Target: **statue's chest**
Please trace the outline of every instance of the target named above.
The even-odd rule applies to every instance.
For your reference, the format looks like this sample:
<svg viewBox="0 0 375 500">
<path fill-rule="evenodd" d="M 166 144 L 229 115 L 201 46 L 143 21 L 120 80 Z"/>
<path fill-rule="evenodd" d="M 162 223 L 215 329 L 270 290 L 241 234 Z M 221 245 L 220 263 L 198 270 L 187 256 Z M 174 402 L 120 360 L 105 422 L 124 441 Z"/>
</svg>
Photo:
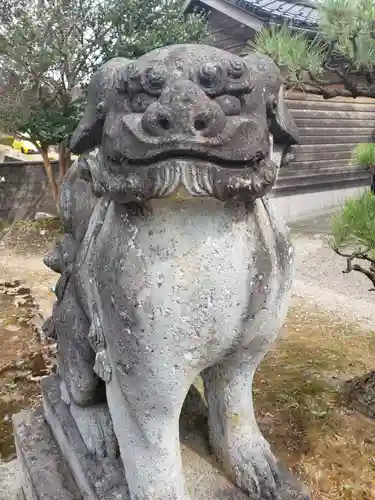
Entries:
<svg viewBox="0 0 375 500">
<path fill-rule="evenodd" d="M 254 242 L 249 233 L 246 214 L 226 211 L 219 205 L 222 210 L 214 210 L 215 204 L 210 211 L 197 210 L 195 205 L 181 211 L 181 207 L 168 213 L 157 212 L 147 221 L 147 225 L 139 228 L 139 248 L 143 248 L 144 266 L 149 281 L 157 285 L 158 289 L 154 288 L 154 299 L 164 289 L 182 303 L 191 304 L 188 308 L 197 306 L 213 308 L 221 302 L 230 304 L 234 296 L 236 303 L 241 304 L 246 300 L 248 277 L 254 251 Z"/>
<path fill-rule="evenodd" d="M 273 308 L 284 285 L 283 270 L 276 249 L 274 233 L 261 205 L 261 215 L 254 210 L 249 212 L 244 205 L 227 206 L 214 200 L 198 200 L 184 204 L 160 202 L 153 203 L 150 211 L 144 214 L 131 212 L 124 207 L 112 203 L 107 210 L 101 228 L 92 239 L 84 263 L 80 271 L 80 282 L 89 287 L 89 310 L 95 302 L 100 302 L 101 322 L 114 331 L 130 330 L 140 332 L 151 339 L 155 332 L 175 332 L 181 345 L 207 346 L 208 351 L 214 343 L 218 350 L 226 349 L 235 342 L 244 342 L 243 336 L 248 320 L 256 317 L 259 312 Z"/>
<path fill-rule="evenodd" d="M 121 298 L 146 309 L 160 308 L 163 314 L 169 314 L 174 307 L 175 313 L 191 315 L 193 310 L 212 309 L 218 313 L 231 307 L 233 312 L 246 309 L 251 294 L 257 292 L 261 302 L 269 293 L 274 276 L 277 272 L 274 251 L 265 239 L 254 214 L 249 212 L 243 204 L 226 205 L 213 199 L 197 199 L 185 203 L 160 201 L 153 202 L 150 211 L 145 214 L 135 214 L 118 205 L 111 204 L 90 255 L 91 268 L 96 270 L 95 280 L 104 297 L 115 296 L 117 302 Z"/>
</svg>

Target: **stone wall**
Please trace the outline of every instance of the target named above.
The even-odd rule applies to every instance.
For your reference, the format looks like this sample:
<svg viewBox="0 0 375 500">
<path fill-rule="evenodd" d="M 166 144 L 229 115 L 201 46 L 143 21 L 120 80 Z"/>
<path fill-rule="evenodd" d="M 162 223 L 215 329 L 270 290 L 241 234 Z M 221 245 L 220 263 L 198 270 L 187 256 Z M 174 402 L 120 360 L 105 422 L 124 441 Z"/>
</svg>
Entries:
<svg viewBox="0 0 375 500">
<path fill-rule="evenodd" d="M 9 222 L 34 218 L 35 214 L 40 211 L 52 214 L 56 214 L 56 209 L 54 204 L 43 164 L 38 162 L 28 162 L 6 161 L 0 164 L 0 221 Z M 53 167 L 57 169 L 57 163 Z"/>
</svg>

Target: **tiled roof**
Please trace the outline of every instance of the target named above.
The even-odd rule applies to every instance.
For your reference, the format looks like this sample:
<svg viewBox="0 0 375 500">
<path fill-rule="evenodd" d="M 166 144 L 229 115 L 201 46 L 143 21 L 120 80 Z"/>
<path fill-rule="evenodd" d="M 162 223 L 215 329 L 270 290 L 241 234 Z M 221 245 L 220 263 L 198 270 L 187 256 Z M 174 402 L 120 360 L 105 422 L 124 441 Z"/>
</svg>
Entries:
<svg viewBox="0 0 375 500">
<path fill-rule="evenodd" d="M 254 15 L 265 21 L 273 21 L 278 23 L 287 22 L 297 27 L 314 27 L 317 23 L 318 13 L 313 0 L 224 0 L 229 3 Z"/>
</svg>

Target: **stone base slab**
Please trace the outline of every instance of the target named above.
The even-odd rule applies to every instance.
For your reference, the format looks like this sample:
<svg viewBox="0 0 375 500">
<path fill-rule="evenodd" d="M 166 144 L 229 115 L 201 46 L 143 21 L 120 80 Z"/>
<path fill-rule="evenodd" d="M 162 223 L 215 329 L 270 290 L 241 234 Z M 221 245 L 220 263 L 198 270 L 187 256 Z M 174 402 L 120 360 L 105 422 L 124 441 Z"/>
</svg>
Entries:
<svg viewBox="0 0 375 500">
<path fill-rule="evenodd" d="M 14 426 L 18 455 L 23 476 L 23 489 L 27 500 L 130 500 L 126 483 L 124 471 L 121 461 L 95 457 L 89 454 L 66 404 L 60 398 L 59 380 L 53 376 L 42 380 L 42 386 L 44 409 L 44 417 L 41 409 L 16 415 L 14 419 Z M 210 451 L 207 439 L 207 428 L 205 408 L 198 394 L 190 393 L 181 417 L 181 447 L 187 488 L 192 500 L 262 500 L 251 499 L 235 486 L 225 477 Z M 308 495 L 287 475 L 279 500 L 309 500 Z"/>
<path fill-rule="evenodd" d="M 26 500 L 81 500 L 82 497 L 71 474 L 47 423 L 45 422 L 42 407 L 34 411 L 18 413 L 13 418 L 14 433 L 21 477 L 21 484 Z"/>
</svg>

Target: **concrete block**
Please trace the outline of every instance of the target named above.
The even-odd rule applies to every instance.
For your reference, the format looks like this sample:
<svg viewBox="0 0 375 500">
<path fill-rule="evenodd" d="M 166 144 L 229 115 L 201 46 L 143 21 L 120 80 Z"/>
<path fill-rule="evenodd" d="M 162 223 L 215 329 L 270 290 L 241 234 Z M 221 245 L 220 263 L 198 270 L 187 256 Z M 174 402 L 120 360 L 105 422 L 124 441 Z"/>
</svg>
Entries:
<svg viewBox="0 0 375 500">
<path fill-rule="evenodd" d="M 368 187 L 351 187 L 343 189 L 335 190 L 333 192 L 334 204 L 335 206 L 339 206 L 343 205 L 346 199 L 350 198 L 354 198 L 358 197 L 362 194 L 367 190 L 369 189 L 369 185 Z"/>
</svg>

